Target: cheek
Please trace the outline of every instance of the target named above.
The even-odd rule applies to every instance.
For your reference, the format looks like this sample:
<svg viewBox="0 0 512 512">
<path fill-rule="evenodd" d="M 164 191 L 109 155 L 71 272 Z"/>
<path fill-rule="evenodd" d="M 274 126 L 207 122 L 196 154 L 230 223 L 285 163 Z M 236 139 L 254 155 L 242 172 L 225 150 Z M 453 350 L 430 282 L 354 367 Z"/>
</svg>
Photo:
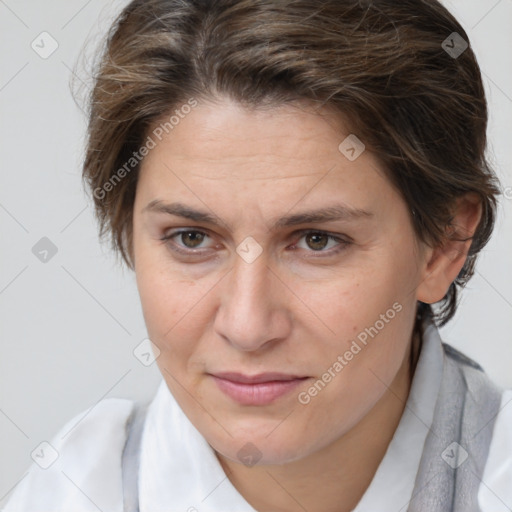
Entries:
<svg viewBox="0 0 512 512">
<path fill-rule="evenodd" d="M 210 311 L 208 311 L 208 289 L 212 287 L 204 283 L 181 279 L 177 276 L 169 275 L 160 271 L 152 271 L 150 267 L 141 267 L 137 274 L 137 284 L 141 301 L 144 318 L 149 337 L 160 351 L 157 363 L 165 377 L 165 370 L 177 377 L 189 372 L 195 364 L 201 340 L 205 330 L 208 326 Z"/>
<path fill-rule="evenodd" d="M 334 344 L 339 344 L 340 340 L 354 337 L 366 328 L 374 325 L 382 315 L 393 318 L 386 323 L 386 327 L 394 322 L 397 307 L 405 308 L 410 303 L 415 303 L 414 294 L 410 293 L 414 286 L 414 270 L 410 260 L 406 261 L 397 254 L 389 252 L 375 251 L 371 256 L 362 255 L 353 265 L 337 269 L 330 279 L 314 284 L 297 280 L 292 287 L 307 306 L 303 324 L 317 330 L 323 330 L 328 338 L 332 337 Z M 400 304 L 393 309 L 395 303 Z"/>
<path fill-rule="evenodd" d="M 300 293 L 307 297 L 309 287 L 308 307 L 317 316 L 310 321 L 306 317 L 302 325 L 321 341 L 313 347 L 306 344 L 303 351 L 311 361 L 317 361 L 316 369 L 319 377 L 330 369 L 336 376 L 329 385 L 329 390 L 317 403 L 332 401 L 341 405 L 338 394 L 343 396 L 343 406 L 357 410 L 361 405 L 361 397 L 369 403 L 389 385 L 402 363 L 409 341 L 409 334 L 412 330 L 415 315 L 416 299 L 411 291 L 414 287 L 415 262 L 397 251 L 375 251 L 376 257 L 365 261 L 361 258 L 358 264 L 335 279 L 328 281 L 322 287 L 302 285 Z M 343 358 L 341 371 L 339 365 L 333 369 L 333 365 L 338 361 L 338 355 Z"/>
<path fill-rule="evenodd" d="M 134 237 L 134 250 L 136 258 L 136 266 L 135 270 L 137 286 L 140 298 L 145 321 L 149 334 L 157 340 L 163 340 L 168 332 L 172 330 L 173 326 L 184 313 L 185 301 L 190 295 L 190 290 L 194 288 L 194 282 L 183 283 L 174 272 L 170 272 L 163 259 L 165 252 L 161 246 L 136 233 Z"/>
<path fill-rule="evenodd" d="M 171 292 L 163 276 L 149 270 L 140 265 L 136 275 L 139 294 L 146 324 L 150 335 L 161 338 L 167 330 L 173 326 L 170 323 L 172 319 L 176 317 L 177 305 L 173 298 L 177 295 Z"/>
<path fill-rule="evenodd" d="M 145 322 L 150 339 L 164 352 L 170 348 L 169 340 L 172 340 L 178 325 L 179 318 L 183 316 L 183 302 L 178 299 L 183 296 L 183 289 L 175 283 L 169 282 L 168 278 L 162 274 L 148 269 L 141 266 L 137 272 L 137 284 Z"/>
</svg>

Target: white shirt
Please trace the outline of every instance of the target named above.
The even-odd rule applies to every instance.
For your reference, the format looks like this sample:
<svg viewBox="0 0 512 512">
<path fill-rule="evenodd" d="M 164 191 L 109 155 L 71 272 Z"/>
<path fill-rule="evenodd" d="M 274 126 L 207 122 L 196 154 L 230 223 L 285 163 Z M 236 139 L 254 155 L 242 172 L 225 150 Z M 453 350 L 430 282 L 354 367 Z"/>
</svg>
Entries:
<svg viewBox="0 0 512 512">
<path fill-rule="evenodd" d="M 26 476 L 14 490 L 4 512 L 123 512 L 121 457 L 125 441 L 125 424 L 134 404 L 130 400 L 110 398 L 100 401 L 86 416 L 79 414 L 65 425 L 50 443 L 58 453 L 58 458 L 45 470 L 34 463 Z M 162 380 L 148 411 L 142 442 L 139 480 L 140 512 L 256 512 L 230 483 L 213 450 L 187 418 Z M 421 350 L 404 413 L 373 480 L 353 512 L 395 512 L 407 510 L 425 440 L 432 422 L 435 403 L 440 386 L 443 363 L 443 351 L 438 329 L 431 323 L 426 329 Z M 510 512 L 512 508 L 512 390 L 505 390 L 494 428 L 492 443 L 478 495 L 481 512 Z M 41 460 L 51 460 L 52 448 L 46 448 Z"/>
</svg>

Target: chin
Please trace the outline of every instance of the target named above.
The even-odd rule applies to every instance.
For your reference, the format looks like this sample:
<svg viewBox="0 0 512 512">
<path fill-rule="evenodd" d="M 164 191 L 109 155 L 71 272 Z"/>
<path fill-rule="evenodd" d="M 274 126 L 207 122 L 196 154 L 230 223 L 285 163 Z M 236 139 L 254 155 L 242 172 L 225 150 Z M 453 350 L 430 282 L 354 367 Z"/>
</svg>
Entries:
<svg viewBox="0 0 512 512">
<path fill-rule="evenodd" d="M 217 453 L 230 460 L 236 463 L 248 466 L 259 465 L 281 465 L 293 462 L 302 458 L 308 454 L 304 452 L 304 447 L 285 446 L 281 445 L 277 447 L 276 443 L 253 442 L 240 440 L 234 441 L 231 440 L 227 446 L 220 446 L 218 450 L 215 446 L 212 446 Z"/>
<path fill-rule="evenodd" d="M 219 438 L 208 440 L 209 443 L 216 452 L 231 461 L 249 466 L 256 464 L 261 465 L 278 465 L 293 462 L 306 456 L 315 451 L 315 442 L 306 435 L 307 430 L 294 428 L 294 432 L 284 429 L 280 432 L 282 425 L 276 428 L 275 422 L 270 429 L 268 423 L 264 424 L 256 422 L 249 431 L 245 430 L 237 430 L 227 424 L 226 427 L 233 437 L 227 434 Z"/>
</svg>

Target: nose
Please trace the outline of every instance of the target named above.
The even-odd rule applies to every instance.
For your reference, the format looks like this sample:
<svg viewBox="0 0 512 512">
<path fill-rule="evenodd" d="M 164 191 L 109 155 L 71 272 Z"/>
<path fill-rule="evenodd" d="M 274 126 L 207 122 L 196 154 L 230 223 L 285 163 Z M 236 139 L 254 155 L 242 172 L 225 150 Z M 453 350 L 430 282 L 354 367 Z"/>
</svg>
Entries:
<svg viewBox="0 0 512 512">
<path fill-rule="evenodd" d="M 273 270 L 269 266 L 264 252 L 255 261 L 248 263 L 242 258 L 236 255 L 233 269 L 228 274 L 224 280 L 220 289 L 221 297 L 214 324 L 215 332 L 236 348 L 243 351 L 259 351 L 274 345 L 289 336 L 291 329 L 290 315 L 288 309 L 290 302 L 289 292 Z"/>
</svg>

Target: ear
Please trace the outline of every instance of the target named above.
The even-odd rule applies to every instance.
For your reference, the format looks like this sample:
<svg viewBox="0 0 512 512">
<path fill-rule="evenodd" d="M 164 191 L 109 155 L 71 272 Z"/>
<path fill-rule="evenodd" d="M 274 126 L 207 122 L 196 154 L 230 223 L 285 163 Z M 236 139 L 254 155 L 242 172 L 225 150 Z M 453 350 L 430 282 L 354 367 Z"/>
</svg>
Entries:
<svg viewBox="0 0 512 512">
<path fill-rule="evenodd" d="M 479 224 L 482 213 L 482 205 L 479 196 L 473 193 L 469 193 L 457 200 L 452 221 L 447 227 L 445 239 L 436 247 L 426 249 L 420 284 L 417 289 L 417 300 L 422 302 L 431 304 L 442 300 L 446 294 L 452 282 L 456 279 L 464 264 L 475 232 Z"/>
</svg>

